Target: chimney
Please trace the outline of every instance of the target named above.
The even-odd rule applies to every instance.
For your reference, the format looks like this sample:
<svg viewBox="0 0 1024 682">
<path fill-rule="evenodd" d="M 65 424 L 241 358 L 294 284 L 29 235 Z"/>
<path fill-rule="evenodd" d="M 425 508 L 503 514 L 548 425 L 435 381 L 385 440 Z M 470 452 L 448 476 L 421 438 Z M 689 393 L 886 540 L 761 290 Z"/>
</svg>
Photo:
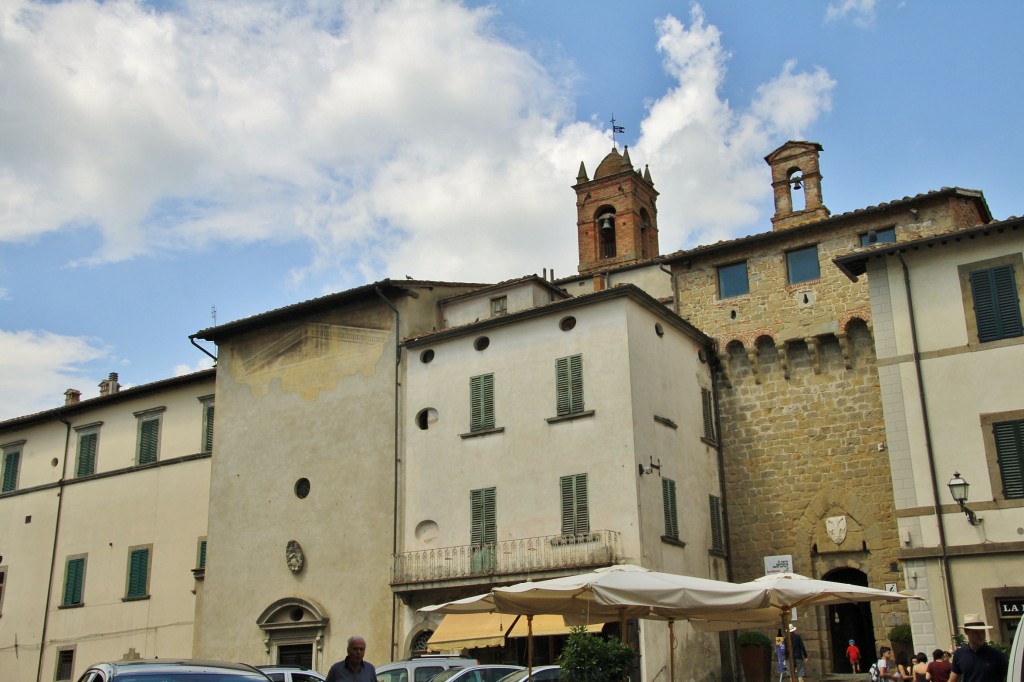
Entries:
<svg viewBox="0 0 1024 682">
<path fill-rule="evenodd" d="M 99 385 L 99 392 L 101 397 L 110 395 L 118 392 L 120 388 L 118 381 L 118 374 L 115 372 L 111 372 L 108 377 L 108 379 L 100 382 Z"/>
<path fill-rule="evenodd" d="M 65 398 L 65 406 L 72 405 L 76 404 L 80 402 L 81 392 L 73 388 L 69 388 L 64 392 Z"/>
</svg>

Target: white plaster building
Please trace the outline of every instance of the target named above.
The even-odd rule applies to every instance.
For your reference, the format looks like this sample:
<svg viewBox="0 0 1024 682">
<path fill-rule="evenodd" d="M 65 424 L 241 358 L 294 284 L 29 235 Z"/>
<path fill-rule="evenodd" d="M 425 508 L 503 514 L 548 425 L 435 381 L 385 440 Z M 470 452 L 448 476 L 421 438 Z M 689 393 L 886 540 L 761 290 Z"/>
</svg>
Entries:
<svg viewBox="0 0 1024 682">
<path fill-rule="evenodd" d="M 964 613 L 983 613 L 989 623 L 998 623 L 990 637 L 1007 645 L 1024 609 L 1024 391 L 1024 330 L 1021 323 L 1021 302 L 1024 292 L 1024 219 L 1013 219 L 894 245 L 879 245 L 837 258 L 836 262 L 852 279 L 866 273 L 869 285 L 888 446 L 901 543 L 900 558 L 907 586 L 928 600 L 910 604 L 915 650 L 946 648 Z M 955 503 L 948 485 L 957 472 L 971 485 L 965 511 Z"/>
<path fill-rule="evenodd" d="M 724 579 L 726 574 L 720 501 L 719 457 L 716 444 L 709 338 L 632 284 L 572 298 L 537 278 L 527 278 L 442 301 L 447 321 L 470 322 L 406 340 L 403 386 L 405 407 L 399 538 L 391 585 L 403 602 L 401 653 L 416 647 L 441 619 L 416 613 L 421 606 L 485 591 L 494 585 L 573 574 L 622 561 L 669 572 Z M 691 676 L 701 677 L 719 669 L 718 636 L 692 632 L 684 625 L 675 657 Z M 641 679 L 652 679 L 668 661 L 666 624 L 642 622 L 634 641 L 641 643 Z M 493 303 L 498 295 L 533 303 L 518 309 Z"/>
<path fill-rule="evenodd" d="M 3 486 L 0 495 L 0 668 L 4 680 L 72 680 L 92 662 L 130 657 L 179 657 L 191 655 L 195 606 L 195 571 L 201 572 L 204 560 L 214 407 L 214 370 L 209 370 L 119 391 L 117 374 L 101 383 L 101 397 L 78 402 L 78 392 L 69 389 L 65 406 L 0 423 Z"/>
</svg>

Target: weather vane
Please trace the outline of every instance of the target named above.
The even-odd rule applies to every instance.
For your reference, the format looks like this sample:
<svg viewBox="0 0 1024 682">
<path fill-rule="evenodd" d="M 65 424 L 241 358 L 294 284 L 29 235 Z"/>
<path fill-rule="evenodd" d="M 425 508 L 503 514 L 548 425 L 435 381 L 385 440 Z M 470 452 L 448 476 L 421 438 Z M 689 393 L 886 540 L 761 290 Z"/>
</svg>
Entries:
<svg viewBox="0 0 1024 682">
<path fill-rule="evenodd" d="M 613 113 L 610 121 L 612 125 L 613 146 L 617 147 L 615 135 L 619 133 L 623 133 L 624 135 L 625 130 L 624 126 L 615 125 L 616 121 Z"/>
</svg>

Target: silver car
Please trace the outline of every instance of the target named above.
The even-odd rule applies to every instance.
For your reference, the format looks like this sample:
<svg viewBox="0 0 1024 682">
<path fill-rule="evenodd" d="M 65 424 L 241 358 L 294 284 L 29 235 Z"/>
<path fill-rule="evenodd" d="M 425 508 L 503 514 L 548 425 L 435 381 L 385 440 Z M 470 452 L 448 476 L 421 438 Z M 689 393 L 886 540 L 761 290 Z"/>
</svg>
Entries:
<svg viewBox="0 0 1024 682">
<path fill-rule="evenodd" d="M 273 682 L 322 682 L 326 679 L 325 676 L 313 670 L 296 666 L 282 665 L 261 665 L 256 667 L 262 671 Z"/>
<path fill-rule="evenodd" d="M 439 674 L 432 678 L 430 682 L 496 682 L 510 673 L 524 670 L 523 666 L 496 664 L 489 664 L 485 665 L 478 665 L 455 669 L 450 669 Z"/>
<path fill-rule="evenodd" d="M 78 678 L 78 682 L 268 682 L 268 678 L 256 668 L 244 664 L 213 661 L 174 659 L 137 660 L 100 663 L 91 666 Z"/>
</svg>

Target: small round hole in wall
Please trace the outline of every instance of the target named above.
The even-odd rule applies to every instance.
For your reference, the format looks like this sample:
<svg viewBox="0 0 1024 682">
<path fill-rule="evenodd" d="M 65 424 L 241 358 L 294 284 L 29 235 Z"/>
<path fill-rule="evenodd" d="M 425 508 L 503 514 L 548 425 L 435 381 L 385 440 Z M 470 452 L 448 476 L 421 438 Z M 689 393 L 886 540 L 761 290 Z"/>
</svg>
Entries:
<svg viewBox="0 0 1024 682">
<path fill-rule="evenodd" d="M 435 353 L 433 349 L 428 349 L 423 351 L 420 355 L 421 362 L 425 364 L 430 362 L 434 359 Z"/>
<path fill-rule="evenodd" d="M 490 342 L 488 336 L 482 336 L 477 338 L 474 342 L 474 348 L 478 351 L 482 351 L 488 348 Z"/>
<path fill-rule="evenodd" d="M 661 323 L 656 323 L 655 326 L 655 332 L 658 337 L 663 337 L 665 332 L 663 327 Z"/>
<path fill-rule="evenodd" d="M 707 357 L 706 353 L 704 349 L 698 349 L 698 353 L 697 353 L 699 361 L 702 363 L 706 363 L 707 361 Z"/>
<path fill-rule="evenodd" d="M 301 478 L 296 481 L 294 488 L 295 495 L 300 499 L 304 499 L 310 494 L 310 481 L 306 478 Z"/>
<path fill-rule="evenodd" d="M 734 309 L 730 311 L 730 318 L 732 319 L 736 319 L 737 315 L 736 310 Z"/>
<path fill-rule="evenodd" d="M 437 421 L 438 417 L 438 413 L 436 409 L 427 407 L 417 413 L 416 418 L 416 423 L 420 430 L 426 430 L 432 427 Z"/>
<path fill-rule="evenodd" d="M 300 607 L 293 607 L 289 612 L 289 617 L 293 622 L 301 621 L 304 615 L 304 609 Z"/>
<path fill-rule="evenodd" d="M 559 323 L 559 328 L 563 331 L 569 331 L 573 329 L 576 325 L 576 318 L 573 316 L 568 316 L 561 319 Z"/>
<path fill-rule="evenodd" d="M 57 467 L 59 463 L 58 459 L 57 458 L 53 458 L 51 461 L 51 466 L 53 467 Z"/>
</svg>

